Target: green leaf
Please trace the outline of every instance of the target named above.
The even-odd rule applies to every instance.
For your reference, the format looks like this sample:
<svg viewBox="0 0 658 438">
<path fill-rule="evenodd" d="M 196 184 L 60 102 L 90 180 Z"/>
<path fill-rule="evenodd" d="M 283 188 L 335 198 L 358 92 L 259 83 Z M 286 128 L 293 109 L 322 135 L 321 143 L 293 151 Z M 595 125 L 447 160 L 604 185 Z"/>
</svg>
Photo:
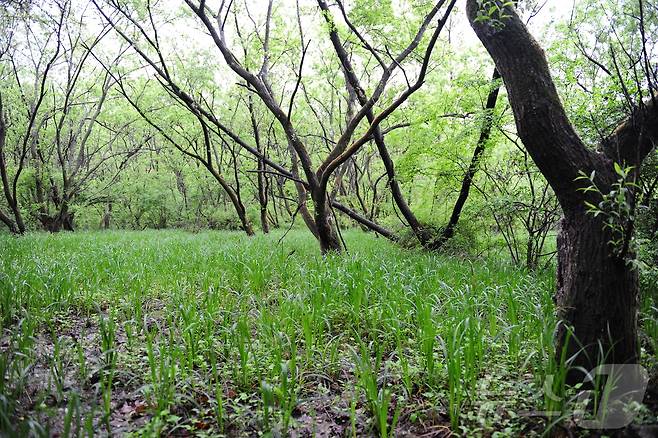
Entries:
<svg viewBox="0 0 658 438">
<path fill-rule="evenodd" d="M 615 162 L 614 165 L 614 169 L 617 174 L 623 177 L 625 176 L 625 174 L 621 167 L 618 163 Z"/>
</svg>

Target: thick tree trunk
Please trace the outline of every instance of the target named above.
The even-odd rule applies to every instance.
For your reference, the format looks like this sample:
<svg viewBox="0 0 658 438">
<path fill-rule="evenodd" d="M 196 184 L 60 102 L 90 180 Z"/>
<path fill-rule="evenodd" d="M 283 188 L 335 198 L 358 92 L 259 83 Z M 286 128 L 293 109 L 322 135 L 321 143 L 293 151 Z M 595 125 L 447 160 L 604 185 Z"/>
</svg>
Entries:
<svg viewBox="0 0 658 438">
<path fill-rule="evenodd" d="M 4 212 L 0 211 L 0 221 L 6 225 L 12 234 L 19 234 L 18 229 L 15 224 Z"/>
<path fill-rule="evenodd" d="M 556 354 L 560 355 L 563 348 L 567 349 L 567 357 L 577 356 L 574 364 L 583 366 L 588 372 L 599 363 L 637 363 L 639 359 L 639 348 L 637 334 L 637 316 L 639 305 L 638 275 L 636 270 L 623 260 L 613 255 L 609 241 L 613 238 L 604 228 L 601 219 L 586 213 L 584 208 L 577 212 L 567 213 L 562 220 L 558 241 L 558 288 L 555 298 L 559 319 L 567 324 L 558 326 Z M 582 382 L 584 377 L 580 370 L 572 370 L 569 380 L 574 383 Z M 574 331 L 568 337 L 568 330 Z"/>
<path fill-rule="evenodd" d="M 602 153 L 592 151 L 586 147 L 569 122 L 551 77 L 547 61 L 541 48 L 530 34 L 512 6 L 496 0 L 501 19 L 496 21 L 476 18 L 489 13 L 478 0 L 467 0 L 467 14 L 472 27 L 493 59 L 505 83 L 520 137 L 532 158 L 555 192 L 564 212 L 564 217 L 558 239 L 559 255 L 557 303 L 560 320 L 556 341 L 558 357 L 565 345 L 569 352 L 581 351 L 571 363 L 572 367 L 581 367 L 588 371 L 601 363 L 637 363 L 639 356 L 637 333 L 638 286 L 637 273 L 609 245 L 612 236 L 603 225 L 601 216 L 595 218 L 586 212 L 585 200 L 597 205 L 601 198 L 581 190 L 584 185 L 578 178 L 582 171 L 589 176 L 595 170 L 597 186 L 604 193 L 609 193 L 616 178 L 613 162 L 639 167 L 658 139 L 658 110 L 652 102 L 641 106 L 602 143 Z M 573 372 L 569 377 L 570 384 L 583 380 Z M 599 348 L 607 357 L 598 358 Z"/>
<path fill-rule="evenodd" d="M 42 214 L 38 217 L 44 230 L 53 233 L 57 233 L 61 231 L 74 231 L 74 214 L 69 211 L 67 206 L 62 206 L 58 212 L 54 215 L 48 215 Z"/>
</svg>

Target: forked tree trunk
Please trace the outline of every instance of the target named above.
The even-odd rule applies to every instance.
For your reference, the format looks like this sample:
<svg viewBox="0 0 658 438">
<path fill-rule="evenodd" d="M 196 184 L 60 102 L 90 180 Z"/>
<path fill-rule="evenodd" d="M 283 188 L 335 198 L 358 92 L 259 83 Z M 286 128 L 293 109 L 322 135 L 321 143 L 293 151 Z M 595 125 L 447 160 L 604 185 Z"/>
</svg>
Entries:
<svg viewBox="0 0 658 438">
<path fill-rule="evenodd" d="M 373 132 L 373 138 L 379 154 L 386 171 L 389 185 L 393 199 L 401 213 L 419 242 L 424 247 L 430 247 L 435 237 L 431 229 L 423 226 L 412 211 L 404 197 L 396 175 L 394 163 L 387 148 L 382 130 L 378 125 Z M 323 0 L 319 0 L 318 3 L 330 28 L 330 39 L 340 61 L 350 97 L 357 100 L 361 106 L 365 105 L 368 99 L 354 70 L 348 54 L 340 40 L 337 29 L 333 23 L 327 2 Z M 375 116 L 371 108 L 366 113 L 366 118 L 369 123 L 375 122 Z"/>
<path fill-rule="evenodd" d="M 44 230 L 53 233 L 57 233 L 61 231 L 74 231 L 74 214 L 68 211 L 68 207 L 62 207 L 55 215 L 46 215 L 42 214 L 38 217 Z"/>
<path fill-rule="evenodd" d="M 658 109 L 652 102 L 642 106 L 601 143 L 600 153 L 588 149 L 570 124 L 551 77 L 547 61 L 541 48 L 530 34 L 512 6 L 495 0 L 498 10 L 493 12 L 500 20 L 480 19 L 489 13 L 490 7 L 480 11 L 484 7 L 479 0 L 467 0 L 467 13 L 471 25 L 496 64 L 506 86 L 520 137 L 532 158 L 553 189 L 565 213 L 558 239 L 558 286 L 556 301 L 561 324 L 557 331 L 556 350 L 558 356 L 566 346 L 570 357 L 577 353 L 571 365 L 589 370 L 601 363 L 637 363 L 639 354 L 637 334 L 638 286 L 637 272 L 610 245 L 612 238 L 601 217 L 595 218 L 586 211 L 585 201 L 598 204 L 600 195 L 583 192 L 582 188 L 587 185 L 578 180 L 581 171 L 588 175 L 595 171 L 596 182 L 602 193 L 609 193 L 616 179 L 613 163 L 639 167 L 658 139 Z M 568 376 L 571 384 L 582 380 L 582 374 L 574 372 Z"/>
</svg>

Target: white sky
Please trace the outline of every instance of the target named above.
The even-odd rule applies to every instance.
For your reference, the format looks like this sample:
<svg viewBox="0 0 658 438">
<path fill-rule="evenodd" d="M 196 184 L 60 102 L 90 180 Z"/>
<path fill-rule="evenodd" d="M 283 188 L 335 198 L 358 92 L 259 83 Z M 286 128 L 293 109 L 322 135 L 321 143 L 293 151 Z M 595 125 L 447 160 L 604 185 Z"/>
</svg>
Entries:
<svg viewBox="0 0 658 438">
<path fill-rule="evenodd" d="M 531 31 L 537 39 L 541 40 L 547 25 L 554 21 L 558 21 L 568 18 L 577 0 L 535 0 L 542 6 L 537 14 L 528 23 Z M 464 13 L 465 0 L 459 0 L 451 16 L 452 34 L 454 41 L 458 41 L 461 47 L 470 47 L 480 44 L 469 24 Z M 268 0 L 247 0 L 251 13 L 257 21 L 263 22 Z M 274 0 L 274 7 L 289 16 L 291 20 L 296 20 L 295 11 L 297 0 Z M 191 29 L 182 23 L 173 23 L 172 34 L 192 36 L 198 36 L 198 28 Z M 161 0 L 157 3 L 172 11 L 180 10 L 183 0 Z M 300 6 L 304 9 L 317 9 L 317 4 L 315 0 L 299 0 Z M 308 33 L 312 25 L 311 18 L 303 15 L 302 21 Z M 339 12 L 336 7 L 332 7 L 335 19 L 340 21 Z M 291 32 L 297 33 L 296 23 L 292 22 L 290 28 Z M 244 16 L 245 26 L 252 28 L 252 23 Z M 346 0 L 345 3 L 348 8 L 350 1 Z M 331 0 L 328 1 L 331 7 Z"/>
</svg>

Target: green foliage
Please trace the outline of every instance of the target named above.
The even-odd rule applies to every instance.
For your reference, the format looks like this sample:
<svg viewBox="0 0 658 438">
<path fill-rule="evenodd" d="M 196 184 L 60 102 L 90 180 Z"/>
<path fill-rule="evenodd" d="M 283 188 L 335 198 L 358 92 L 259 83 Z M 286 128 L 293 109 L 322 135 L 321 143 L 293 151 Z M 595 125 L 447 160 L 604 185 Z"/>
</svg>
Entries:
<svg viewBox="0 0 658 438">
<path fill-rule="evenodd" d="M 512 7 L 515 5 L 515 1 L 508 1 L 502 2 L 498 0 L 478 0 L 478 5 L 479 7 L 475 18 L 475 22 L 485 22 L 496 29 L 501 29 L 505 27 L 504 20 L 511 17 L 504 9 Z"/>
<path fill-rule="evenodd" d="M 46 406 L 28 412 L 17 402 L 31 381 L 22 377 L 42 359 L 32 354 L 34 336 L 67 338 L 71 327 L 87 326 L 78 346 L 62 342 L 58 361 L 80 398 L 80 409 L 72 394 L 64 390 L 62 402 L 77 410 L 68 424 L 83 423 L 92 402 L 112 429 L 127 388 L 136 391 L 141 411 L 149 420 L 142 433 L 160 433 L 201 424 L 213 430 L 302 430 L 295 409 L 307 409 L 323 382 L 335 381 L 325 390 L 336 396 L 345 392 L 356 398 L 350 415 L 351 397 L 344 406 L 346 418 L 351 415 L 358 434 L 371 430 L 381 436 L 392 436 L 412 426 L 405 414 L 409 409 L 425 421 L 444 406 L 457 432 L 490 433 L 496 426 L 478 421 L 478 385 L 506 380 L 518 391 L 532 392 L 535 379 L 543 380 L 552 323 L 551 276 L 525 274 L 499 259 L 471 262 L 399 249 L 386 241 L 351 231 L 345 233 L 351 255 L 319 257 L 313 240 L 307 232 L 291 231 L 281 244 L 276 243 L 282 232 L 248 238 L 239 233 L 219 232 L 188 233 L 168 231 L 122 232 L 56 234 L 32 234 L 20 239 L 1 236 L 0 254 L 3 327 L 11 336 L 10 347 L 0 355 L 4 401 L 10 420 L 20 415 L 48 428 L 65 421 Z M 508 412 L 536 402 L 532 397 L 510 398 L 502 394 L 489 394 L 489 402 Z M 41 323 L 52 319 L 54 311 L 64 323 L 52 325 L 52 333 L 41 334 Z M 98 377 L 102 391 L 89 394 L 85 381 Z M 519 418 L 505 414 L 505 421 L 514 431 L 522 427 Z M 42 396 L 58 392 L 55 383 L 43 389 Z M 190 411 L 190 398 L 202 404 L 197 413 Z M 130 343 L 125 328 L 131 326 Z M 197 388 L 204 388 L 201 400 Z M 495 371 L 486 364 L 497 364 Z"/>
<path fill-rule="evenodd" d="M 636 193 L 640 187 L 636 182 L 635 172 L 633 167 L 622 168 L 619 164 L 614 163 L 614 170 L 618 179 L 613 183 L 609 192 L 604 193 L 595 182 L 595 171 L 588 175 L 581 171 L 579 177 L 575 180 L 584 180 L 588 185 L 579 189 L 585 193 L 595 193 L 600 200 L 597 204 L 585 200 L 588 213 L 595 217 L 601 216 L 605 227 L 611 232 L 611 239 L 609 243 L 617 257 L 624 258 L 626 262 L 632 263 L 636 260 L 634 256 L 637 249 L 632 230 L 636 219 L 635 214 Z"/>
</svg>

